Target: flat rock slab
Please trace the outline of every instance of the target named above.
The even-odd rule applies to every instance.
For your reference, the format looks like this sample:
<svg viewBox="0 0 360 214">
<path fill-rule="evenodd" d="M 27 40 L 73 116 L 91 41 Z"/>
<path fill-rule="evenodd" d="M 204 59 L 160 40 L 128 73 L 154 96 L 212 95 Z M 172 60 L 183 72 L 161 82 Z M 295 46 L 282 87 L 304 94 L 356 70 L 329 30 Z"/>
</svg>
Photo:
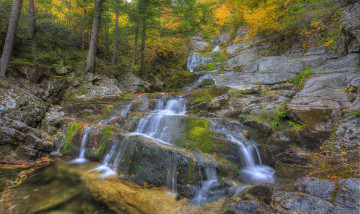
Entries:
<svg viewBox="0 0 360 214">
<path fill-rule="evenodd" d="M 313 177 L 305 177 L 298 180 L 294 183 L 298 186 L 298 190 L 301 192 L 305 192 L 309 194 L 323 199 L 329 201 L 331 201 L 333 192 L 334 191 L 336 187 L 335 183 L 329 180 L 326 180 Z"/>
</svg>

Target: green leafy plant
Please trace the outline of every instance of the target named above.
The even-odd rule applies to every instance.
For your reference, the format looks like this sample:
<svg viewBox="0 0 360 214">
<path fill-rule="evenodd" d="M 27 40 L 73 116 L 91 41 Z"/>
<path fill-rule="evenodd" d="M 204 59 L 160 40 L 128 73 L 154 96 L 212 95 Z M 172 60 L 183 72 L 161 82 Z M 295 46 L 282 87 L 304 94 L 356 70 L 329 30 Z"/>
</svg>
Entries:
<svg viewBox="0 0 360 214">
<path fill-rule="evenodd" d="M 302 72 L 297 74 L 295 79 L 289 80 L 289 82 L 291 82 L 295 84 L 298 90 L 301 90 L 303 88 L 306 81 L 307 80 L 311 77 L 313 73 L 311 68 L 310 67 L 306 67 L 308 68 L 305 68 Z"/>
</svg>

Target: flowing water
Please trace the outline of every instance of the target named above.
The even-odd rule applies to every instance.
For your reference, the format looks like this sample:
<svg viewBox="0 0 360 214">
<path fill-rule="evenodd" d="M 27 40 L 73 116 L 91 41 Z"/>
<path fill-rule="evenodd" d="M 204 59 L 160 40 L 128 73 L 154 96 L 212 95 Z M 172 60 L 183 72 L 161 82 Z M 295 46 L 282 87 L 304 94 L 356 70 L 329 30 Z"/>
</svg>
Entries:
<svg viewBox="0 0 360 214">
<path fill-rule="evenodd" d="M 199 55 L 191 55 L 193 56 L 189 56 L 187 60 L 187 68 L 188 68 L 190 72 L 194 72 L 194 69 L 204 63 L 204 57 Z"/>
<path fill-rule="evenodd" d="M 87 171 L 84 175 L 89 176 L 96 175 L 96 179 L 91 177 L 91 183 L 107 182 L 119 175 L 121 177 L 144 186 L 148 185 L 154 187 L 164 186 L 171 191 L 171 195 L 176 194 L 190 198 L 191 203 L 203 206 L 204 202 L 216 201 L 221 197 L 225 198 L 230 192 L 238 193 L 245 189 L 247 185 L 275 182 L 274 170 L 263 164 L 254 139 L 245 135 L 246 127 L 239 123 L 231 120 L 211 118 L 200 118 L 187 115 L 187 99 L 183 96 L 176 96 L 172 94 L 163 94 L 152 99 L 141 97 L 135 98 L 129 102 L 125 102 L 120 105 L 115 105 L 111 113 L 103 120 L 96 125 L 87 125 L 79 136 L 79 150 L 78 157 L 70 162 L 71 167 L 78 167 L 83 171 Z M 200 151 L 199 149 L 184 143 L 188 139 L 183 137 L 189 132 L 200 133 L 199 137 L 200 141 L 210 130 L 216 142 L 223 142 L 225 146 L 230 148 L 225 153 L 217 152 Z M 94 137 L 106 127 L 115 128 L 122 131 L 107 141 L 100 164 L 93 165 L 88 156 L 90 148 L 94 146 Z M 237 177 L 228 177 L 233 179 L 226 183 L 224 179 L 224 170 L 231 175 L 230 165 L 225 163 L 234 163 L 238 170 Z M 203 134 L 201 129 L 187 130 L 192 123 L 207 124 L 206 120 L 210 125 Z M 84 181 L 89 188 L 96 192 L 96 188 L 87 181 Z M 129 121 L 133 121 L 134 127 L 129 126 Z M 110 183 L 108 191 L 112 191 Z M 63 180 L 56 178 L 56 182 Z M 77 192 L 71 195 L 76 197 Z M 62 189 L 66 188 L 67 183 Z"/>
<path fill-rule="evenodd" d="M 140 108 L 143 110 L 148 107 L 149 114 L 141 118 L 133 131 L 126 134 L 127 137 L 123 138 L 120 143 L 114 143 L 104 159 L 103 164 L 93 170 L 104 172 L 100 177 L 103 178 L 117 174 L 117 170 L 122 164 L 126 166 L 125 160 L 129 160 L 125 157 L 129 152 L 133 152 L 134 148 L 128 149 L 132 146 L 132 138 L 137 137 L 145 138 L 160 145 L 173 147 L 177 147 L 175 140 L 179 135 L 179 130 L 181 126 L 181 117 L 188 117 L 186 114 L 186 107 L 187 103 L 185 98 L 180 96 L 175 98 L 167 96 L 163 97 L 155 101 L 155 108 L 150 109 L 151 104 L 145 101 Z M 267 166 L 263 165 L 255 142 L 244 136 L 243 131 L 247 129 L 240 124 L 233 121 L 228 121 L 226 125 L 219 119 L 211 119 L 211 129 L 218 135 L 237 146 L 238 154 L 238 162 L 236 163 L 240 169 L 240 174 L 239 179 L 246 184 L 271 183 L 275 182 L 274 170 Z M 191 201 L 195 203 L 201 203 L 209 200 L 209 198 L 214 197 L 218 194 L 221 195 L 218 190 L 219 182 L 216 171 L 216 163 L 210 164 L 205 162 L 204 165 L 206 178 Z M 165 159 L 166 163 L 165 178 L 165 184 L 168 189 L 176 192 L 178 183 L 178 171 L 177 167 L 178 163 L 178 158 L 176 154 L 170 153 Z M 122 112 L 121 117 L 126 117 L 131 108 L 126 108 L 126 112 Z M 87 132 L 85 131 L 84 137 Z"/>
</svg>

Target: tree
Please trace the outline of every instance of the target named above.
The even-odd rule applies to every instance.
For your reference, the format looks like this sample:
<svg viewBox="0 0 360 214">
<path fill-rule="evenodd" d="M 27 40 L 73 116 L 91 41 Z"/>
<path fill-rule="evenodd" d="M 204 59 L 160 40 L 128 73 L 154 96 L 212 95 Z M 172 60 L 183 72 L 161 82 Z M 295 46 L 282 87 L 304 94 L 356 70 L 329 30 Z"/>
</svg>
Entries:
<svg viewBox="0 0 360 214">
<path fill-rule="evenodd" d="M 100 28 L 100 22 L 102 10 L 102 5 L 105 0 L 95 0 L 94 15 L 92 31 L 89 45 L 89 49 L 87 58 L 85 72 L 94 72 L 95 70 L 95 59 L 97 46 L 98 40 L 98 36 Z"/>
<path fill-rule="evenodd" d="M 0 77 L 5 77 L 5 75 L 10 59 L 11 54 L 13 49 L 14 39 L 15 41 L 16 32 L 20 16 L 21 10 L 21 8 L 23 0 L 14 0 L 8 28 L 4 46 L 2 54 L 0 61 Z"/>
<path fill-rule="evenodd" d="M 30 17 L 29 30 L 31 42 L 31 50 L 33 58 L 35 59 L 36 53 L 36 44 L 35 37 L 36 25 L 35 8 L 34 0 L 30 0 L 29 3 L 29 12 L 31 19 Z"/>
<path fill-rule="evenodd" d="M 116 62 L 116 57 L 118 41 L 119 22 L 119 6 L 120 2 L 119 0 L 115 0 L 114 2 L 115 12 L 116 13 L 115 22 L 114 39 L 114 44 L 112 60 L 112 61 L 113 66 Z"/>
</svg>

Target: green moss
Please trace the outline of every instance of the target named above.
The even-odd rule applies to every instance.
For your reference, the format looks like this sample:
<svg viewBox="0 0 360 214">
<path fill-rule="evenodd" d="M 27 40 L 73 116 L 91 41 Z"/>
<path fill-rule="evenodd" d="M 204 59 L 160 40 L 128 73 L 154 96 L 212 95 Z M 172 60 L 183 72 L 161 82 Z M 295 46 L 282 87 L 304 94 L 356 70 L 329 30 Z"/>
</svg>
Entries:
<svg viewBox="0 0 360 214">
<path fill-rule="evenodd" d="M 149 99 L 153 99 L 157 93 L 151 93 L 150 95 L 149 93 L 149 97 L 148 95 Z"/>
<path fill-rule="evenodd" d="M 66 129 L 65 134 L 65 136 L 64 145 L 62 149 L 62 153 L 65 155 L 69 155 L 70 154 L 76 149 L 74 145 L 71 142 L 72 137 L 76 134 L 79 129 L 80 127 L 81 129 L 81 124 L 69 124 Z"/>
<path fill-rule="evenodd" d="M 212 88 L 209 88 L 198 90 L 193 91 L 189 93 L 189 98 L 194 104 L 198 104 L 204 102 L 208 102 L 214 98 L 220 96 L 224 94 L 226 94 L 228 89 L 226 88 L 210 87 Z"/>
<path fill-rule="evenodd" d="M 181 144 L 191 147 L 196 148 L 206 153 L 210 153 L 215 152 L 216 148 L 215 147 L 215 141 L 213 137 L 214 133 L 212 130 L 209 130 L 210 124 L 209 120 L 191 118 L 190 121 L 184 121 L 187 123 L 186 128 L 181 140 Z M 189 120 L 189 118 L 184 118 L 181 120 Z"/>
<path fill-rule="evenodd" d="M 216 66 L 217 66 L 216 62 L 210 62 L 212 63 L 208 63 L 206 66 L 206 70 L 209 71 L 215 70 Z"/>
<path fill-rule="evenodd" d="M 111 126 L 105 126 L 101 131 L 98 136 L 98 149 L 96 153 L 97 157 L 98 156 L 102 155 L 105 150 L 106 146 L 110 139 L 114 131 L 115 127 Z"/>
<path fill-rule="evenodd" d="M 123 94 L 122 99 L 126 101 L 130 101 L 133 97 L 133 94 L 132 93 L 128 93 L 124 95 Z"/>
</svg>

